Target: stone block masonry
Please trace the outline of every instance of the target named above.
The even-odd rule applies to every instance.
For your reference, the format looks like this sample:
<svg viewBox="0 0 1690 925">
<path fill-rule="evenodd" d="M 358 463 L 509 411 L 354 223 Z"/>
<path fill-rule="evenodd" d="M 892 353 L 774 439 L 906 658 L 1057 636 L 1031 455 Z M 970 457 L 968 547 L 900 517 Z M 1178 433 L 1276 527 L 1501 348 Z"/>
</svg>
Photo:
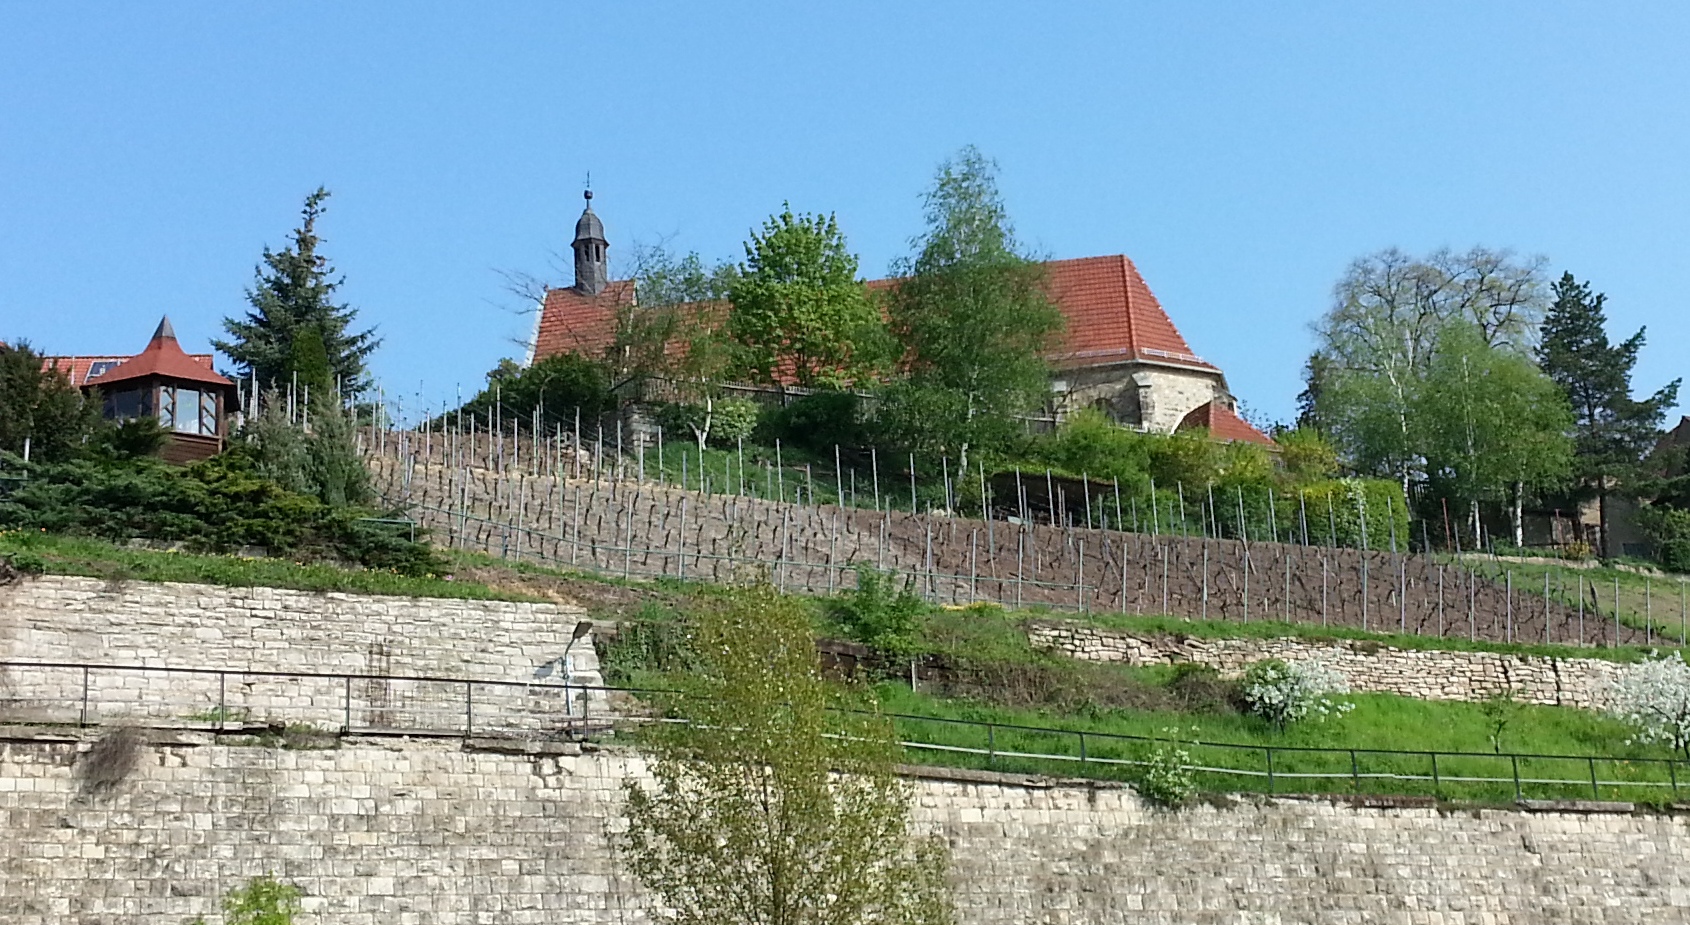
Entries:
<svg viewBox="0 0 1690 925">
<path fill-rule="evenodd" d="M 1229 677 L 1239 677 L 1251 663 L 1264 659 L 1317 660 L 1344 675 L 1353 690 L 1381 692 L 1429 700 L 1479 701 L 1508 693 L 1521 702 L 1598 709 L 1621 664 L 1601 659 L 1539 657 L 1489 652 L 1403 649 L 1365 641 L 1282 638 L 1204 638 L 1114 630 L 1065 621 L 1040 621 L 1028 625 L 1029 640 L 1034 646 L 1079 659 L 1139 666 L 1188 663 L 1208 666 Z"/>
<path fill-rule="evenodd" d="M 648 902 L 613 853 L 623 783 L 644 778 L 645 762 L 631 751 L 526 756 L 468 750 L 453 744 L 346 740 L 341 748 L 317 751 L 212 745 L 180 735 L 175 742 L 150 745 L 130 777 L 102 796 L 83 792 L 76 765 L 88 742 L 0 740 L 0 920 L 12 925 L 149 925 L 215 916 L 219 896 L 254 876 L 271 873 L 304 889 L 308 925 L 474 924 L 633 925 L 650 920 Z M 1258 799 L 1173 812 L 1151 808 L 1124 786 L 960 774 L 914 781 L 917 826 L 948 838 L 953 856 L 952 887 L 961 925 L 1144 923 L 1175 925 L 1359 925 L 1537 925 L 1541 923 L 1666 923 L 1690 921 L 1690 823 L 1678 815 L 1365 808 L 1321 801 Z"/>
<path fill-rule="evenodd" d="M 475 729 L 537 732 L 558 716 L 605 712 L 602 692 L 583 705 L 579 688 L 572 695 L 554 687 L 563 676 L 553 662 L 568 650 L 575 685 L 602 685 L 591 637 L 568 645 L 584 610 L 555 604 L 429 599 L 165 583 L 109 583 L 87 578 L 48 576 L 0 589 L 0 662 L 52 662 L 222 671 L 228 675 L 158 673 L 0 668 L 0 721 L 78 722 L 85 708 L 101 723 L 140 721 L 155 725 L 197 717 L 284 721 L 330 728 Z M 436 681 L 270 678 L 264 672 L 365 675 L 512 683 L 474 687 Z"/>
</svg>

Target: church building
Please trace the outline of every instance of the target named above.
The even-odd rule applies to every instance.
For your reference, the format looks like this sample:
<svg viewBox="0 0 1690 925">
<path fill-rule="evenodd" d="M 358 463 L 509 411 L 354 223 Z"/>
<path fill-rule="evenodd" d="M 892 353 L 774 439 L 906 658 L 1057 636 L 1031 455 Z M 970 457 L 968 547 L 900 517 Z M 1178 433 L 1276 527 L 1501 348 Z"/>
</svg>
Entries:
<svg viewBox="0 0 1690 925">
<path fill-rule="evenodd" d="M 1058 420 L 1081 409 L 1095 408 L 1125 427 L 1163 434 L 1193 428 L 1205 428 L 1215 439 L 1273 445 L 1273 441 L 1239 416 L 1222 370 L 1194 353 L 1130 259 L 1122 254 L 1045 262 L 1048 294 L 1065 317 L 1065 330 L 1058 345 L 1046 357 L 1052 369 L 1053 413 Z M 618 309 L 638 303 L 633 280 L 610 280 L 606 255 L 609 245 L 588 191 L 586 207 L 576 224 L 573 244 L 575 284 L 545 293 L 528 362 L 564 353 L 601 356 L 613 341 Z M 870 281 L 869 286 L 895 285 L 890 281 Z"/>
</svg>

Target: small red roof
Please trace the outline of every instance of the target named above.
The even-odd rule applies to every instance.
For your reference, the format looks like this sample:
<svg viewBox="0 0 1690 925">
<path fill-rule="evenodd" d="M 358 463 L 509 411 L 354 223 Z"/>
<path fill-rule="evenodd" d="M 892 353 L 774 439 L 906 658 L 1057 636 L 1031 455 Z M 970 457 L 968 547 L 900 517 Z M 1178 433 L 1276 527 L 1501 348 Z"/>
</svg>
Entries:
<svg viewBox="0 0 1690 925">
<path fill-rule="evenodd" d="M 1212 439 L 1224 442 L 1248 442 L 1276 448 L 1277 443 L 1241 417 L 1228 405 L 1217 400 L 1213 400 L 1187 413 L 1178 426 L 1177 430 L 1200 429 L 1207 430 Z"/>
<path fill-rule="evenodd" d="M 71 365 L 72 383 L 79 385 L 93 384 L 106 387 L 117 383 L 151 377 L 158 377 L 216 385 L 233 388 L 233 383 L 213 370 L 210 355 L 188 356 L 180 347 L 167 316 L 161 322 L 147 346 L 142 352 L 99 374 L 84 373 L 81 382 L 77 381 L 75 364 Z"/>
</svg>

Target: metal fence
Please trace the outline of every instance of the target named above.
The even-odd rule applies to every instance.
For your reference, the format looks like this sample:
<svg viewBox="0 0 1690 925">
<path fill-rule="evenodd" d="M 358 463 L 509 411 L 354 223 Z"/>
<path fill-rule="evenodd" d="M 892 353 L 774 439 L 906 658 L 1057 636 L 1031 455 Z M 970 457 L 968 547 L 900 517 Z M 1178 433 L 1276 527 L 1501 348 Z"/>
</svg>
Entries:
<svg viewBox="0 0 1690 925">
<path fill-rule="evenodd" d="M 641 699 L 665 692 L 608 686 L 366 674 L 296 673 L 56 663 L 0 662 L 0 722 L 83 726 L 134 725 L 239 733 L 303 730 L 344 735 L 401 735 L 419 737 L 518 737 L 526 739 L 578 739 L 627 731 L 652 720 Z M 1205 791 L 1416 796 L 1496 802 L 1581 799 L 1663 803 L 1680 799 L 1679 759 L 1640 755 L 1595 755 L 1342 748 L 1186 741 L 1149 736 L 904 714 L 887 714 L 909 756 L 936 764 L 1135 781 L 1150 764 L 1176 764 L 1193 773 Z"/>
</svg>

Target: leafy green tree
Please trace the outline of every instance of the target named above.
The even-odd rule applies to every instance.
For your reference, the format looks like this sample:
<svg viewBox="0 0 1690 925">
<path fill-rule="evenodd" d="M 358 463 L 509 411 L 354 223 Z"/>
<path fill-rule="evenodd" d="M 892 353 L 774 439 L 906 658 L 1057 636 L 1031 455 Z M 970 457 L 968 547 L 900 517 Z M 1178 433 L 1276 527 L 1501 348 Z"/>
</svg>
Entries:
<svg viewBox="0 0 1690 925">
<path fill-rule="evenodd" d="M 1557 386 L 1523 354 L 1488 345 L 1476 325 L 1453 320 L 1441 330 L 1435 354 L 1413 400 L 1414 443 L 1425 460 L 1428 478 L 1442 496 L 1467 502 L 1476 543 L 1480 541 L 1479 505 L 1483 500 L 1507 501 L 1515 545 L 1523 545 L 1523 502 L 1528 491 L 1561 486 L 1571 471 L 1571 411 Z"/>
<path fill-rule="evenodd" d="M 309 476 L 315 496 L 332 509 L 368 504 L 374 499 L 370 475 L 356 444 L 355 430 L 351 414 L 326 392 L 321 399 L 313 397 L 309 420 L 310 430 L 306 443 Z"/>
<path fill-rule="evenodd" d="M 872 707 L 872 699 L 845 697 L 820 677 L 807 615 L 794 602 L 760 586 L 698 616 L 693 647 L 702 662 L 699 672 L 676 679 L 683 691 L 664 703 L 676 722 L 653 729 L 651 784 L 625 784 L 627 827 L 621 846 L 629 868 L 679 925 L 859 925 L 865 923 L 940 925 L 950 921 L 942 841 L 911 835 L 911 792 L 893 772 L 900 753 L 889 722 L 880 715 L 836 710 L 845 706 Z"/>
<path fill-rule="evenodd" d="M 849 250 L 833 215 L 793 214 L 788 205 L 745 243 L 746 258 L 729 293 L 730 307 L 725 331 L 737 347 L 739 366 L 755 381 L 781 385 L 788 376 L 801 387 L 838 387 L 857 381 L 872 371 L 887 354 L 882 318 L 857 275 L 858 260 Z"/>
<path fill-rule="evenodd" d="M 1487 346 L 1524 352 L 1529 345 L 1545 304 L 1541 259 L 1517 260 L 1510 252 L 1477 247 L 1463 253 L 1444 249 L 1418 259 L 1393 248 L 1355 260 L 1335 288 L 1332 308 L 1314 325 L 1318 345 L 1308 364 L 1302 423 L 1316 425 L 1336 443 L 1353 469 L 1364 474 L 1397 479 L 1405 487 L 1422 473 L 1422 457 L 1415 443 L 1411 418 L 1417 391 L 1434 357 L 1441 330 L 1450 322 L 1471 324 Z"/>
<path fill-rule="evenodd" d="M 314 335 L 320 344 L 327 371 L 323 378 L 350 395 L 367 387 L 366 360 L 380 343 L 372 330 L 354 333 L 351 329 L 357 310 L 333 300 L 342 282 L 329 262 L 318 250 L 321 240 L 316 231 L 316 222 L 322 215 L 330 192 L 320 187 L 305 199 L 301 225 L 293 232 L 291 245 L 277 252 L 265 247 L 253 287 L 246 294 L 251 307 L 244 320 L 225 318 L 224 326 L 231 339 L 214 341 L 214 346 L 235 361 L 244 376 L 255 376 L 261 387 L 287 387 L 297 371 L 303 379 L 318 376 L 317 347 L 309 342 Z"/>
<path fill-rule="evenodd" d="M 1024 252 L 1016 240 L 996 183 L 996 166 L 971 145 L 940 166 L 933 186 L 924 197 L 926 230 L 915 242 L 916 254 L 895 264 L 894 273 L 901 278 L 886 303 L 891 327 L 907 364 L 908 381 L 891 389 L 881 411 L 892 439 L 918 451 L 948 454 L 965 472 L 971 448 L 999 445 L 1016 433 L 1014 416 L 1038 408 L 1049 396 L 1049 370 L 1042 356 L 1062 327 L 1062 317 L 1046 292 L 1043 265 Z"/>
<path fill-rule="evenodd" d="M 28 440 L 31 458 L 51 462 L 65 460 L 78 453 L 88 439 L 99 427 L 100 419 L 98 404 L 87 400 L 63 373 L 43 369 L 44 359 L 25 342 L 10 346 L 0 343 L 0 451 L 21 455 Z"/>
<path fill-rule="evenodd" d="M 523 429 L 531 428 L 537 416 L 542 428 L 549 432 L 555 427 L 572 425 L 578 410 L 583 422 L 591 422 L 615 409 L 616 401 L 611 389 L 610 374 L 604 362 L 578 354 L 566 353 L 545 358 L 524 369 L 507 358 L 488 374 L 488 386 L 443 420 L 450 420 L 461 414 L 484 422 L 494 416 L 495 409 L 506 430 L 512 420 Z"/>
<path fill-rule="evenodd" d="M 1600 500 L 1600 549 L 1607 554 L 1609 526 L 1608 499 L 1613 491 L 1643 478 L 1642 461 L 1658 440 L 1666 411 L 1675 404 L 1681 380 L 1675 380 L 1641 401 L 1632 397 L 1631 375 L 1646 336 L 1643 328 L 1619 344 L 1611 343 L 1606 332 L 1605 295 L 1593 292 L 1588 282 L 1579 283 L 1571 273 L 1565 273 L 1553 286 L 1555 300 L 1544 322 L 1538 354 L 1542 368 L 1566 395 L 1575 419 L 1575 475 L 1582 487 Z"/>
</svg>

